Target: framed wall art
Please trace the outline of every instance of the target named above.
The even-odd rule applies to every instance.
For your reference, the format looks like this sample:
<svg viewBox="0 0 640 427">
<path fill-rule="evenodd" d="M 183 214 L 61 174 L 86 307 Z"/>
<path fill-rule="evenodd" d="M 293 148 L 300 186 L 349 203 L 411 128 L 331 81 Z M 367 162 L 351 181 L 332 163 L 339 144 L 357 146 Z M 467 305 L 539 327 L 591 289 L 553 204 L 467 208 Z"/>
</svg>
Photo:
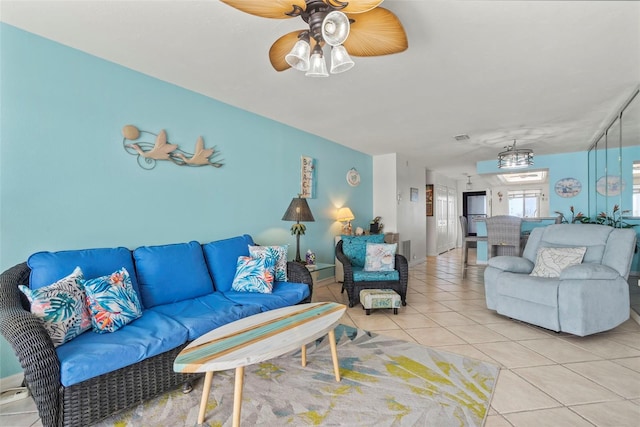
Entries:
<svg viewBox="0 0 640 427">
<path fill-rule="evenodd" d="M 410 201 L 413 202 L 418 202 L 419 198 L 418 192 L 418 188 L 414 188 L 412 186 L 410 189 Z"/>
<path fill-rule="evenodd" d="M 427 184 L 426 187 L 426 216 L 433 216 L 433 197 L 434 185 L 432 184 Z"/>
<path fill-rule="evenodd" d="M 315 161 L 312 157 L 302 156 L 301 159 L 301 185 L 300 198 L 315 198 Z"/>
</svg>

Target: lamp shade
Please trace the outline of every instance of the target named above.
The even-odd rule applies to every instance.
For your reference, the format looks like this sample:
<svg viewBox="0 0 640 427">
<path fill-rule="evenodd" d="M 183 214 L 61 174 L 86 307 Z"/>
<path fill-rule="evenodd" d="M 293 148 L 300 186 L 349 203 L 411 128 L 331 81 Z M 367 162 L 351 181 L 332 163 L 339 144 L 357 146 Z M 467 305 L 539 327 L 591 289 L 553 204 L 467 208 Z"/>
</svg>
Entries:
<svg viewBox="0 0 640 427">
<path fill-rule="evenodd" d="M 293 221 L 314 222 L 315 220 L 306 200 L 306 199 L 299 197 L 293 198 L 288 208 L 282 218 L 282 220 L 287 221 Z"/>
<path fill-rule="evenodd" d="M 289 65 L 295 69 L 302 71 L 307 71 L 310 65 L 309 60 L 310 52 L 311 50 L 309 40 L 309 36 L 308 32 L 300 34 L 300 39 L 296 43 L 290 52 L 285 56 L 285 60 Z"/>
<path fill-rule="evenodd" d="M 350 69 L 355 65 L 353 61 L 348 54 L 344 46 L 339 45 L 332 47 L 331 52 L 331 67 L 330 71 L 333 74 L 344 72 Z"/>
<path fill-rule="evenodd" d="M 305 75 L 312 77 L 328 77 L 329 75 L 327 71 L 326 63 L 323 56 L 322 50 L 319 44 L 316 44 L 313 50 L 313 52 L 310 58 L 310 65 L 308 70 Z"/>
<path fill-rule="evenodd" d="M 337 215 L 337 221 L 344 222 L 346 222 L 351 221 L 355 219 L 355 217 L 349 207 L 343 207 L 338 210 Z"/>
</svg>

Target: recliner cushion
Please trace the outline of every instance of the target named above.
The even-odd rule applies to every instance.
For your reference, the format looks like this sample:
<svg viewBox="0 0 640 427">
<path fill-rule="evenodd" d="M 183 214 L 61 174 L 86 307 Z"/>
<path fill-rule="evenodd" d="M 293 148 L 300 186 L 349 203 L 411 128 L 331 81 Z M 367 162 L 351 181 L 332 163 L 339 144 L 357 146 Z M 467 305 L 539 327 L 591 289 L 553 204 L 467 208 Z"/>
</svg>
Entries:
<svg viewBox="0 0 640 427">
<path fill-rule="evenodd" d="M 366 247 L 367 243 L 384 243 L 384 234 L 374 234 L 372 235 L 353 236 L 347 235 L 342 235 L 341 238 L 343 242 L 343 252 L 349 259 L 354 267 L 364 267 L 366 255 Z"/>
<path fill-rule="evenodd" d="M 187 243 L 174 244 L 155 246 L 145 246 L 137 248 L 134 252 L 143 305 L 148 308 L 156 306 L 180 301 L 205 295 L 214 291 L 213 283 L 209 274 L 200 244 L 195 241 Z M 235 271 L 235 262 L 232 267 Z"/>
<path fill-rule="evenodd" d="M 506 272 L 498 275 L 497 288 L 497 294 L 500 296 L 507 296 L 513 298 L 532 302 L 552 307 L 558 307 L 558 288 L 560 280 L 556 278 L 546 278 Z"/>
</svg>

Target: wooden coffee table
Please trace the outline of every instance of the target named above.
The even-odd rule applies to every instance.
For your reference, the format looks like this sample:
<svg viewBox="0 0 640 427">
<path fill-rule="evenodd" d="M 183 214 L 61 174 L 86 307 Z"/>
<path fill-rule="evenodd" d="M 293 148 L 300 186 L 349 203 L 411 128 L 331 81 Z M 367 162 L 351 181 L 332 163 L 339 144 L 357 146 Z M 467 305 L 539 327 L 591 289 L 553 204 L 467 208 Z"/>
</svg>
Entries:
<svg viewBox="0 0 640 427">
<path fill-rule="evenodd" d="M 181 351 L 174 362 L 174 371 L 186 373 L 206 372 L 198 419 L 198 425 L 203 423 L 214 370 L 219 371 L 235 368 L 235 379 L 233 417 L 233 427 L 239 426 L 241 408 L 244 372 L 245 366 L 271 359 L 301 347 L 302 366 L 306 366 L 306 344 L 328 333 L 336 382 L 340 380 L 334 329 L 347 308 L 345 305 L 331 302 L 319 302 L 292 306 L 265 312 L 236 321 L 215 329 L 195 340 Z"/>
</svg>

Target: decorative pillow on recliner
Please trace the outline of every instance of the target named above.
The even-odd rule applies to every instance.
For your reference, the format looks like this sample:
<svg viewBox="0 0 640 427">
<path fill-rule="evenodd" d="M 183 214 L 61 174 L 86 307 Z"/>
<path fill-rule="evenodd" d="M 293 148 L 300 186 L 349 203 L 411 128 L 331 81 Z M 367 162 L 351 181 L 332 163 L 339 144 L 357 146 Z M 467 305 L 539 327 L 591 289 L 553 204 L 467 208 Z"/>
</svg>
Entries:
<svg viewBox="0 0 640 427">
<path fill-rule="evenodd" d="M 87 296 L 88 305 L 91 312 L 91 322 L 94 332 L 101 333 L 114 332 L 142 315 L 142 308 L 136 293 L 133 288 L 130 276 L 127 269 L 123 268 L 111 274 L 83 282 Z"/>
<path fill-rule="evenodd" d="M 44 326 L 50 336 L 55 348 L 91 328 L 90 315 L 85 302 L 86 297 L 85 292 L 80 282 L 84 276 L 80 267 L 76 267 L 71 274 L 52 284 L 33 290 L 21 284 L 19 288 L 31 303 L 30 312 L 42 319 Z"/>
<path fill-rule="evenodd" d="M 275 281 L 288 281 L 287 274 L 287 265 L 288 245 L 276 246 L 253 246 L 249 245 L 249 253 L 252 258 L 270 258 L 275 266 Z"/>
<path fill-rule="evenodd" d="M 395 256 L 397 248 L 397 243 L 390 244 L 378 243 L 367 243 L 365 260 L 364 271 L 393 271 L 395 268 Z"/>
<path fill-rule="evenodd" d="M 238 257 L 236 272 L 232 285 L 232 289 L 236 291 L 266 293 L 271 293 L 273 288 L 274 274 L 274 266 L 272 258 L 256 258 L 242 256 Z"/>
<path fill-rule="evenodd" d="M 384 243 L 384 234 L 376 234 L 372 235 L 352 236 L 342 234 L 341 239 L 343 242 L 343 252 L 350 260 L 353 266 L 360 267 L 364 267 L 366 255 L 366 245 L 369 243 Z"/>
<path fill-rule="evenodd" d="M 538 250 L 535 265 L 533 270 L 529 276 L 545 277 L 554 278 L 559 277 L 562 270 L 567 267 L 573 265 L 581 264 L 586 251 L 586 247 L 543 247 Z"/>
</svg>

